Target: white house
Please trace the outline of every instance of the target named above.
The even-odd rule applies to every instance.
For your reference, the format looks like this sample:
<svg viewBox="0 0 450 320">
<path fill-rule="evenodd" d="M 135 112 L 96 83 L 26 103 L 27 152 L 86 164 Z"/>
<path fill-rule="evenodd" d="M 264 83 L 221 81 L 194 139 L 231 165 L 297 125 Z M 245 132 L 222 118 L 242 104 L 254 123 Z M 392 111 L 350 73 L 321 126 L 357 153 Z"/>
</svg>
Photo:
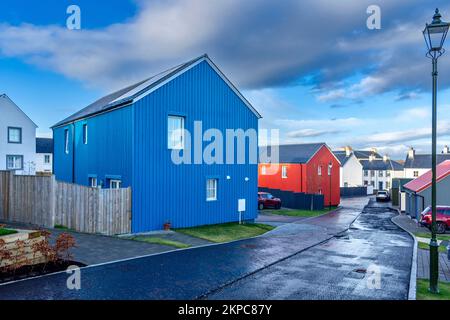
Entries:
<svg viewBox="0 0 450 320">
<path fill-rule="evenodd" d="M 410 178 L 414 179 L 426 173 L 431 169 L 432 155 L 430 154 L 416 154 L 416 151 L 411 147 L 408 152 L 405 162 L 404 167 L 404 178 Z M 450 160 L 450 151 L 448 146 L 444 146 L 441 154 L 437 154 L 437 166 L 441 163 L 446 160 Z"/>
<path fill-rule="evenodd" d="M 48 174 L 52 173 L 53 169 L 53 139 L 49 138 L 36 138 L 36 174 Z"/>
<path fill-rule="evenodd" d="M 0 170 L 15 170 L 17 174 L 35 174 L 36 131 L 37 125 L 5 94 L 1 94 L 0 99 L 0 160 Z"/>
<path fill-rule="evenodd" d="M 353 152 L 351 148 L 347 146 L 343 150 L 333 151 L 334 155 L 336 156 L 340 163 L 340 187 L 353 187 L 362 186 L 362 182 L 363 168 L 361 164 Z"/>
<path fill-rule="evenodd" d="M 392 186 L 392 178 L 403 178 L 403 166 L 399 163 L 390 159 L 385 155 L 382 159 L 378 159 L 371 157 L 367 160 L 361 160 L 360 162 L 363 167 L 363 184 L 373 186 L 377 190 L 381 190 L 390 189 Z"/>
</svg>

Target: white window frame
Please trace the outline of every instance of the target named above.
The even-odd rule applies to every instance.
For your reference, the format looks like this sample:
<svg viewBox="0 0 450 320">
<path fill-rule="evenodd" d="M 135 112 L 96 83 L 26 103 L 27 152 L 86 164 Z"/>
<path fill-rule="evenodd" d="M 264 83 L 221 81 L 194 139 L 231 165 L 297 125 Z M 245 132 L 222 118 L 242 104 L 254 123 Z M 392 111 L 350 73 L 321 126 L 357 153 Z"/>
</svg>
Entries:
<svg viewBox="0 0 450 320">
<path fill-rule="evenodd" d="M 214 178 L 208 178 L 206 182 L 206 201 L 217 201 L 218 185 L 218 179 Z"/>
<path fill-rule="evenodd" d="M 281 171 L 282 177 L 283 179 L 287 179 L 288 177 L 288 171 L 287 173 L 288 169 L 287 171 L 288 167 L 286 166 L 282 166 L 282 171 L 281 169 L 282 173 Z"/>
<path fill-rule="evenodd" d="M 98 182 L 97 177 L 89 177 L 89 181 L 90 187 L 95 188 L 99 187 L 98 186 Z"/>
<path fill-rule="evenodd" d="M 51 156 L 49 154 L 45 154 L 44 157 L 44 164 L 50 164 L 51 162 Z M 48 162 L 47 160 L 48 158 Z"/>
<path fill-rule="evenodd" d="M 322 167 L 320 164 L 318 167 L 318 176 L 321 176 L 322 174 Z"/>
<path fill-rule="evenodd" d="M 8 141 L 8 143 L 15 144 L 22 144 L 22 128 L 18 127 L 8 127 L 7 137 Z M 18 132 L 18 140 L 12 140 L 13 135 L 11 135 L 11 132 L 15 132 L 14 131 Z"/>
<path fill-rule="evenodd" d="M 6 155 L 6 169 L 9 170 L 23 170 L 24 164 L 24 159 L 23 155 Z M 9 165 L 9 159 L 12 159 L 12 167 L 10 166 Z M 16 164 L 20 163 L 20 167 Z M 19 162 L 18 161 L 19 159 L 21 161 Z"/>
<path fill-rule="evenodd" d="M 69 154 L 69 131 L 70 130 L 66 129 L 64 131 L 64 150 L 65 154 Z"/>
<path fill-rule="evenodd" d="M 267 170 L 266 166 L 262 166 L 261 169 L 261 173 L 262 175 L 266 175 L 267 174 Z"/>
<path fill-rule="evenodd" d="M 384 174 L 382 170 L 379 170 L 379 172 L 378 176 L 380 177 L 384 177 Z"/>
<path fill-rule="evenodd" d="M 110 179 L 109 184 L 110 189 L 120 189 L 122 184 L 122 181 L 118 179 Z M 114 186 L 113 188 L 113 184 L 116 184 L 115 188 Z"/>
<path fill-rule="evenodd" d="M 167 143 L 168 149 L 173 150 L 183 150 L 185 146 L 185 138 L 184 134 L 185 124 L 185 117 L 181 116 L 171 115 L 169 115 L 167 121 Z M 171 126 L 171 120 L 179 120 L 181 121 L 180 125 L 181 126 L 176 128 Z M 179 135 L 174 132 L 179 131 Z"/>
<path fill-rule="evenodd" d="M 87 145 L 88 143 L 88 126 L 87 124 L 83 124 L 83 144 Z"/>
<path fill-rule="evenodd" d="M 419 172 L 417 171 L 413 171 L 413 177 L 418 177 L 419 176 Z"/>
</svg>

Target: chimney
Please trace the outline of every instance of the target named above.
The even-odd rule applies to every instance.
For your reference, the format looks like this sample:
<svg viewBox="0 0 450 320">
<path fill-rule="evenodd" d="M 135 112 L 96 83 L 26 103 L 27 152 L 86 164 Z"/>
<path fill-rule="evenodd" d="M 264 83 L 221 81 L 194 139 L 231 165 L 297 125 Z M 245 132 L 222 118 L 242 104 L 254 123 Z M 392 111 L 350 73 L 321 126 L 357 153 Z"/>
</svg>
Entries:
<svg viewBox="0 0 450 320">
<path fill-rule="evenodd" d="M 346 155 L 346 157 L 349 157 L 351 155 L 352 149 L 350 146 L 345 146 L 344 148 Z"/>
<path fill-rule="evenodd" d="M 386 162 L 390 159 L 388 155 L 386 153 L 383 157 L 383 161 Z"/>
<path fill-rule="evenodd" d="M 375 158 L 374 154 L 370 154 L 369 157 L 369 161 L 372 162 Z"/>
<path fill-rule="evenodd" d="M 372 153 L 377 153 L 377 149 L 374 147 L 372 147 L 371 150 Z"/>
<path fill-rule="evenodd" d="M 410 147 L 409 151 L 408 149 L 408 158 L 410 159 L 414 159 L 415 155 L 415 151 L 413 147 Z"/>
<path fill-rule="evenodd" d="M 450 153 L 450 149 L 449 149 L 448 145 L 445 145 L 442 151 L 443 154 L 449 154 Z"/>
</svg>

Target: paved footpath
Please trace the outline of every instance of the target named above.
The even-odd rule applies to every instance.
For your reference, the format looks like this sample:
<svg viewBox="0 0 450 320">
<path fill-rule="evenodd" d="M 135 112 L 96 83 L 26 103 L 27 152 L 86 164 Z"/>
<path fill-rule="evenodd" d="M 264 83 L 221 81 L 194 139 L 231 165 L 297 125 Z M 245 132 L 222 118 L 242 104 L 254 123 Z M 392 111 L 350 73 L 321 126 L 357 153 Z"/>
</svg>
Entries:
<svg viewBox="0 0 450 320">
<path fill-rule="evenodd" d="M 0 299 L 193 299 L 212 296 L 222 288 L 232 287 L 236 283 L 286 260 L 309 248 L 319 246 L 348 229 L 349 225 L 356 219 L 367 202 L 368 198 L 348 201 L 341 210 L 335 213 L 282 226 L 260 237 L 223 244 L 176 251 L 101 265 L 85 267 L 81 269 L 81 290 L 68 290 L 66 284 L 68 274 L 59 273 L 0 286 Z M 393 246 L 407 247 L 403 239 L 398 239 L 401 243 L 397 243 Z M 362 253 L 360 245 L 353 254 L 357 256 Z M 324 257 L 318 257 L 316 265 L 322 264 Z M 327 275 L 323 274 L 321 279 L 326 280 Z M 261 299 L 268 297 L 260 295 Z"/>
</svg>

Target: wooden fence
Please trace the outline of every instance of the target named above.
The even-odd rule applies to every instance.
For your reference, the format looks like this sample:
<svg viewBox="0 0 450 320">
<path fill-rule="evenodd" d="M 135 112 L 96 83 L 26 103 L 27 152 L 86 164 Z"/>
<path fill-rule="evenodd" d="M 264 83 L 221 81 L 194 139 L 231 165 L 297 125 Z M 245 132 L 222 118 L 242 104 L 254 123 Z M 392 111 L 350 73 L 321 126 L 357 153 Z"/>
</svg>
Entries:
<svg viewBox="0 0 450 320">
<path fill-rule="evenodd" d="M 99 189 L 57 181 L 54 176 L 47 177 L 43 176 L 20 176 L 7 171 L 0 171 L 0 220 L 14 222 L 28 223 L 51 228 L 57 225 L 63 226 L 80 232 L 97 233 L 108 235 L 131 233 L 131 189 Z"/>
</svg>

